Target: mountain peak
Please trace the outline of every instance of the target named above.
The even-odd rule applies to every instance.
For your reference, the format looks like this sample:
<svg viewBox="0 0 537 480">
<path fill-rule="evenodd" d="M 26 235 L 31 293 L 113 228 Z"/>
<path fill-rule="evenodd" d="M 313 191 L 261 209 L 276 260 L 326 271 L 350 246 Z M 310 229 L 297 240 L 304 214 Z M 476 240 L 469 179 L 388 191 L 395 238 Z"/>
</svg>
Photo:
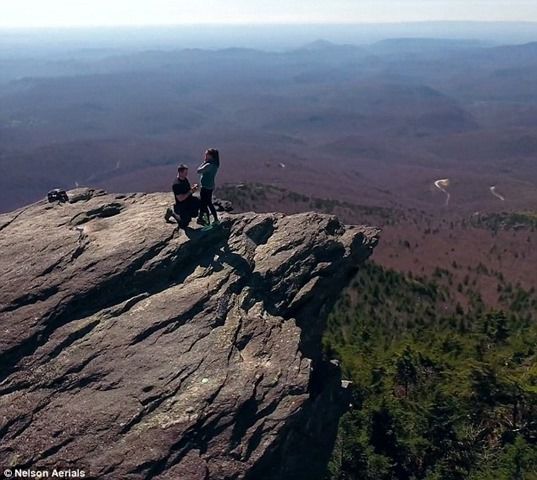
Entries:
<svg viewBox="0 0 537 480">
<path fill-rule="evenodd" d="M 334 43 L 324 39 L 318 39 L 314 41 L 309 43 L 308 43 L 301 48 L 304 50 L 320 50 L 332 48 L 339 46 Z"/>
</svg>

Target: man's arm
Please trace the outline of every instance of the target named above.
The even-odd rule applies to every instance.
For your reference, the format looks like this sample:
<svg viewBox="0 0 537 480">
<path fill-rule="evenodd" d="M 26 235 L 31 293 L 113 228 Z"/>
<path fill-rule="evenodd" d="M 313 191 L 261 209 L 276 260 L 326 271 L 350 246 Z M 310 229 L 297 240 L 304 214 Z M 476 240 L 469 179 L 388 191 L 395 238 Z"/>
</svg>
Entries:
<svg viewBox="0 0 537 480">
<path fill-rule="evenodd" d="M 190 196 L 198 189 L 198 185 L 196 184 L 192 186 L 192 187 L 189 191 L 183 194 L 176 194 L 175 196 L 177 200 L 177 201 L 182 202 L 184 201 Z"/>
</svg>

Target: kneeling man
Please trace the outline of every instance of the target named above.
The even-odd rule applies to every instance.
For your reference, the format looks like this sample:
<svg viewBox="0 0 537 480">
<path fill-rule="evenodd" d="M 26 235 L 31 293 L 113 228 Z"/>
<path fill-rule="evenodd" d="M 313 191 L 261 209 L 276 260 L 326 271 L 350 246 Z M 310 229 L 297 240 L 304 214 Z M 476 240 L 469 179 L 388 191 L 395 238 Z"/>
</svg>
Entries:
<svg viewBox="0 0 537 480">
<path fill-rule="evenodd" d="M 198 215 L 200 199 L 192 195 L 199 189 L 197 184 L 191 186 L 187 177 L 188 175 L 188 167 L 182 163 L 178 168 L 177 178 L 173 184 L 172 189 L 174 194 L 175 202 L 173 213 L 170 208 L 166 213 L 166 221 L 169 221 L 169 218 L 173 216 L 176 220 L 180 228 L 186 228 L 193 217 Z"/>
</svg>

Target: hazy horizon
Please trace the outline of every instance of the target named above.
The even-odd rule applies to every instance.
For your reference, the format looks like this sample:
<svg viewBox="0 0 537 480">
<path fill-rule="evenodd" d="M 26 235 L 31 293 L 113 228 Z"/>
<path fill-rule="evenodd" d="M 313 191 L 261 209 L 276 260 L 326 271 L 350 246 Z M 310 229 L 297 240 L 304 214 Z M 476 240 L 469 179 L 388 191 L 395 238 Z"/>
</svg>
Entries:
<svg viewBox="0 0 537 480">
<path fill-rule="evenodd" d="M 322 21 L 312 22 L 290 21 L 229 22 L 205 21 L 178 23 L 132 24 L 104 24 L 72 25 L 20 25 L 12 26 L 0 24 L 0 31 L 22 31 L 57 30 L 95 30 L 115 28 L 129 28 L 141 29 L 145 28 L 150 29 L 162 27 L 167 28 L 195 27 L 199 26 L 236 27 L 252 27 L 297 26 L 306 26 L 310 27 L 323 26 L 353 26 L 394 25 L 413 25 L 436 24 L 485 24 L 489 25 L 498 24 L 524 24 L 537 26 L 537 19 L 533 20 L 473 20 L 475 19 L 461 20 L 431 19 L 432 20 L 372 21 Z"/>
<path fill-rule="evenodd" d="M 364 0 L 358 3 L 352 0 L 316 0 L 290 4 L 282 0 L 231 0 L 225 3 L 214 0 L 201 0 L 197 2 L 154 0 L 149 8 L 145 0 L 94 0 L 90 2 L 74 2 L 70 0 L 51 0 L 45 3 L 35 0 L 21 0 L 2 5 L 0 26 L 14 27 L 57 26 L 93 26 L 198 24 L 202 23 L 219 24 L 295 23 L 367 23 L 434 21 L 537 21 L 537 4 L 529 0 L 474 0 L 470 2 L 462 0 Z"/>
<path fill-rule="evenodd" d="M 68 52 L 79 49 L 98 49 L 121 50 L 202 48 L 200 49 L 251 48 L 265 50 L 282 50 L 299 47 L 316 40 L 321 39 L 340 44 L 364 45 L 387 39 L 402 38 L 418 38 L 476 40 L 492 45 L 526 43 L 537 41 L 537 22 L 482 22 L 424 21 L 420 22 L 348 23 L 344 24 L 329 23 L 303 24 L 269 24 L 243 25 L 237 24 L 193 25 L 131 26 L 8 28 L 0 28 L 0 54 L 11 56 L 21 52 L 30 53 Z"/>
</svg>

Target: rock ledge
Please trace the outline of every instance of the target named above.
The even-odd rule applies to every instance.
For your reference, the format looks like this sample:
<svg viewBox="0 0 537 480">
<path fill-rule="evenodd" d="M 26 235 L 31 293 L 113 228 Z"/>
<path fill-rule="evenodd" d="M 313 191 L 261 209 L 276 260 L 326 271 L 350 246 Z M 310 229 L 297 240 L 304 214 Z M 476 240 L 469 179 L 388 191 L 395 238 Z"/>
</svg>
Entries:
<svg viewBox="0 0 537 480">
<path fill-rule="evenodd" d="M 378 242 L 378 229 L 343 226 L 335 217 L 313 213 L 286 216 L 279 214 L 223 214 L 221 227 L 207 232 L 195 229 L 185 234 L 162 220 L 170 194 L 110 195 L 100 191 L 81 190 L 68 193 L 75 203 L 51 204 L 41 202 L 0 217 L 0 464 L 4 467 L 85 469 L 87 479 L 223 479 L 316 478 L 321 475 L 340 414 L 338 370 L 321 360 L 320 341 L 324 319 L 335 297 Z"/>
</svg>

